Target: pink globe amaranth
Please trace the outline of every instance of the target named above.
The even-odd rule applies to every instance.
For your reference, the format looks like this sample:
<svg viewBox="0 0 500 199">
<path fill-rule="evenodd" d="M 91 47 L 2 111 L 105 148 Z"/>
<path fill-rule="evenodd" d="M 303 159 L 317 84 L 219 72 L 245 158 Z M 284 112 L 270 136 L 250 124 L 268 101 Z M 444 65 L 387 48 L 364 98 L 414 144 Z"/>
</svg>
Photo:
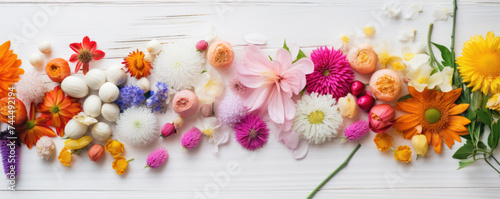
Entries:
<svg viewBox="0 0 500 199">
<path fill-rule="evenodd" d="M 351 141 L 357 140 L 364 136 L 369 130 L 369 125 L 368 121 L 362 120 L 356 122 L 351 124 L 345 129 L 344 133 L 347 139 Z"/>
<path fill-rule="evenodd" d="M 346 96 L 349 93 L 351 85 L 355 76 L 345 55 L 340 50 L 330 49 L 326 47 L 320 47 L 316 49 L 311 53 L 310 58 L 314 64 L 314 71 L 310 74 L 306 75 L 307 85 L 306 89 L 308 93 L 331 94 L 335 99 Z"/>
<path fill-rule="evenodd" d="M 154 169 L 159 167 L 165 163 L 169 156 L 169 155 L 166 149 L 164 148 L 157 148 L 157 149 L 150 153 L 147 158 L 147 166 L 145 167 L 149 167 Z"/>
<path fill-rule="evenodd" d="M 371 130 L 376 133 L 381 133 L 385 132 L 390 128 L 391 128 L 395 121 L 395 111 L 393 107 L 387 104 L 381 104 L 373 107 L 371 109 L 369 113 L 369 124 L 370 130 Z"/>
<path fill-rule="evenodd" d="M 194 127 L 193 127 L 185 133 L 181 139 L 181 143 L 184 148 L 189 149 L 196 147 L 198 145 L 202 138 L 202 133 L 198 128 Z"/>
<path fill-rule="evenodd" d="M 176 129 L 173 123 L 167 123 L 162 127 L 161 132 L 161 136 L 165 138 L 172 135 L 177 133 Z"/>
</svg>

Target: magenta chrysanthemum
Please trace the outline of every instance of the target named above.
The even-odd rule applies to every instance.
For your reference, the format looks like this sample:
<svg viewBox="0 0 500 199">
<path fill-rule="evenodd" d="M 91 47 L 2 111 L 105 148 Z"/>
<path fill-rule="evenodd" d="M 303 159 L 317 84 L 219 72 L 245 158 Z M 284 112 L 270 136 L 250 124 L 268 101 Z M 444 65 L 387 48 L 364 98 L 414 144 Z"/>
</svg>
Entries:
<svg viewBox="0 0 500 199">
<path fill-rule="evenodd" d="M 330 49 L 326 47 L 320 47 L 312 51 L 310 58 L 313 62 L 315 67 L 314 72 L 306 76 L 307 84 L 306 90 L 310 93 L 331 94 L 335 99 L 346 96 L 349 92 L 351 83 L 352 83 L 355 77 L 353 72 L 345 55 L 340 50 Z"/>
<path fill-rule="evenodd" d="M 243 116 L 245 116 L 247 109 L 244 105 L 242 99 L 237 95 L 228 95 L 220 102 L 217 113 L 216 114 L 220 122 L 226 124 L 230 126 L 233 126 L 234 124 L 239 122 Z"/>
<path fill-rule="evenodd" d="M 154 168 L 158 168 L 159 167 L 165 163 L 169 156 L 167 150 L 164 148 L 157 148 L 148 155 L 147 160 L 147 165 L 146 167 Z"/>
<path fill-rule="evenodd" d="M 230 80 L 229 83 L 230 90 L 235 94 L 239 96 L 243 96 L 246 95 L 247 91 L 248 88 L 239 81 L 239 79 L 235 78 L 234 78 Z"/>
<path fill-rule="evenodd" d="M 364 136 L 369 130 L 369 125 L 368 121 L 362 120 L 350 124 L 347 128 L 346 128 L 344 133 L 347 139 L 351 141 L 357 140 Z"/>
<path fill-rule="evenodd" d="M 193 127 L 185 133 L 181 139 L 181 143 L 184 148 L 189 149 L 196 147 L 201 140 L 203 135 L 201 131 L 198 128 L 194 127 Z"/>
<path fill-rule="evenodd" d="M 265 122 L 257 116 L 253 114 L 249 114 L 242 118 L 240 122 L 235 125 L 234 130 L 236 131 L 235 135 L 237 140 L 245 149 L 250 150 L 255 150 L 263 147 L 267 141 L 269 134 L 269 130 Z"/>
</svg>

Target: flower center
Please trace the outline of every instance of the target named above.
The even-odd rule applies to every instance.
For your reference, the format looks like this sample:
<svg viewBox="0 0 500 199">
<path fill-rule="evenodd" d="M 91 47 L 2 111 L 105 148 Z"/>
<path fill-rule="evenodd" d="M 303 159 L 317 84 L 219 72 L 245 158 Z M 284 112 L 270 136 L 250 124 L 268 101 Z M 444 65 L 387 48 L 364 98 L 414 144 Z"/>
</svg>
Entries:
<svg viewBox="0 0 500 199">
<path fill-rule="evenodd" d="M 359 63 L 368 63 L 366 62 L 370 63 L 370 61 L 369 50 L 367 49 L 363 49 L 359 51 L 357 55 L 356 60 Z"/>
<path fill-rule="evenodd" d="M 441 113 L 438 109 L 434 108 L 430 108 L 425 111 L 425 119 L 431 124 L 433 124 L 437 122 L 441 119 Z"/>
<path fill-rule="evenodd" d="M 87 50 L 81 50 L 79 54 L 78 55 L 78 60 L 79 60 L 83 63 L 89 63 L 92 59 L 92 55 L 93 53 L 91 51 Z"/>
<path fill-rule="evenodd" d="M 271 83 L 273 83 L 277 80 L 280 81 L 281 79 L 281 77 L 273 71 L 266 71 L 261 74 L 261 76 Z"/>
<path fill-rule="evenodd" d="M 257 137 L 258 134 L 256 130 L 252 128 L 249 133 L 249 137 L 253 139 Z"/>
<path fill-rule="evenodd" d="M 344 34 L 341 38 L 341 41 L 345 44 L 343 45 L 347 45 L 350 41 L 350 40 L 349 36 L 345 35 Z"/>
<path fill-rule="evenodd" d="M 486 53 L 479 56 L 478 55 L 477 62 L 476 62 L 479 67 L 477 68 L 482 71 L 482 75 L 489 76 L 491 75 L 496 76 L 500 75 L 500 56 L 494 53 Z"/>
<path fill-rule="evenodd" d="M 376 84 L 377 90 L 378 90 L 383 93 L 394 93 L 395 87 L 395 78 L 387 74 L 384 74 L 384 75 L 378 78 L 376 82 Z"/>
<path fill-rule="evenodd" d="M 415 54 L 413 53 L 407 53 L 403 55 L 403 57 L 405 61 L 409 61 L 414 58 Z"/>
<path fill-rule="evenodd" d="M 324 70 L 323 73 L 324 76 L 328 76 L 330 73 L 330 71 L 328 70 Z"/>
<path fill-rule="evenodd" d="M 401 71 L 407 68 L 406 67 L 406 66 L 400 62 L 393 62 L 392 64 L 392 68 L 395 70 Z"/>
<path fill-rule="evenodd" d="M 313 124 L 318 124 L 322 122 L 324 118 L 324 116 L 323 112 L 319 111 L 316 111 L 312 112 L 309 116 L 309 121 Z"/>
<path fill-rule="evenodd" d="M 27 120 L 26 125 L 27 130 L 30 130 L 34 128 L 35 126 L 34 121 L 28 121 Z"/>
<path fill-rule="evenodd" d="M 58 106 L 54 106 L 52 107 L 51 108 L 51 112 L 54 113 L 58 113 L 60 110 Z"/>
<path fill-rule="evenodd" d="M 134 127 L 139 128 L 143 127 L 142 126 L 142 121 L 138 120 L 137 120 L 133 122 Z"/>
<path fill-rule="evenodd" d="M 203 134 L 204 134 L 209 137 L 212 137 L 214 132 L 212 129 L 205 129 L 204 131 L 203 129 Z"/>
</svg>

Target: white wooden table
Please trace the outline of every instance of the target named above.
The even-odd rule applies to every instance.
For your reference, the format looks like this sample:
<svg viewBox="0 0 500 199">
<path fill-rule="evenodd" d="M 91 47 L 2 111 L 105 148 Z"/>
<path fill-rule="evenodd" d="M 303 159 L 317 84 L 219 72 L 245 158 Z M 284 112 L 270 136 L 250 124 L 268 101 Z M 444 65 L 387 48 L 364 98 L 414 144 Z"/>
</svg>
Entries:
<svg viewBox="0 0 500 199">
<path fill-rule="evenodd" d="M 106 52 L 104 60 L 92 63 L 92 67 L 103 68 L 118 64 L 130 52 L 138 48 L 144 50 L 147 40 L 158 39 L 164 43 L 186 38 L 200 40 L 203 32 L 207 32 L 211 23 L 216 28 L 219 38 L 231 42 L 235 47 L 238 62 L 245 42 L 242 35 L 255 32 L 261 33 L 268 38 L 268 44 L 264 47 L 272 56 L 286 38 L 288 42 L 297 42 L 308 54 L 312 49 L 325 45 L 332 46 L 342 31 L 356 32 L 369 23 L 377 28 L 374 42 L 390 38 L 400 45 L 397 39 L 404 25 L 409 24 L 417 30 L 416 41 L 425 41 L 428 26 L 431 21 L 432 7 L 438 4 L 451 4 L 451 0 L 424 1 L 423 11 L 417 20 L 390 20 L 382 17 L 379 12 L 385 1 L 361 0 L 276 0 L 178 1 L 96 0 L 70 2 L 66 0 L 0 0 L 0 41 L 13 40 L 14 49 L 23 61 L 23 69 L 34 70 L 28 61 L 29 56 L 37 51 L 38 43 L 45 40 L 52 42 L 53 52 L 50 58 L 59 57 L 68 59 L 72 52 L 68 46 L 71 42 L 80 42 L 85 34 L 98 43 L 98 48 Z M 70 196 L 77 198 L 241 198 L 304 198 L 333 170 L 344 160 L 356 143 L 340 143 L 336 140 L 319 146 L 311 146 L 307 157 L 300 161 L 292 159 L 289 151 L 272 136 L 267 145 L 261 150 L 254 152 L 245 151 L 232 138 L 228 144 L 221 147 L 218 154 L 213 154 L 213 146 L 205 139 L 197 149 L 182 154 L 178 136 L 160 140 L 149 147 L 141 148 L 126 147 L 126 158 L 136 158 L 129 166 L 126 175 L 118 176 L 111 167 L 112 158 L 108 154 L 98 163 L 90 162 L 85 153 L 75 159 L 71 168 L 61 165 L 57 160 L 45 161 L 38 158 L 35 150 L 22 149 L 21 170 L 16 186 L 16 192 L 7 191 L 7 182 L 0 182 L 0 198 L 66 198 Z M 372 133 L 361 140 L 362 146 L 346 168 L 337 175 L 317 194 L 317 198 L 498 198 L 500 194 L 500 177 L 482 161 L 457 172 L 458 161 L 451 158 L 459 143 L 450 150 L 446 147 L 440 156 L 430 150 L 427 157 L 405 164 L 397 163 L 390 152 L 383 153 L 377 150 L 372 140 L 376 136 Z M 457 54 L 461 52 L 461 46 L 471 35 L 478 34 L 484 35 L 490 30 L 500 36 L 500 0 L 459 0 L 459 9 L 456 40 Z M 146 155 L 158 146 L 165 146 L 171 154 L 166 166 L 156 170 L 144 170 Z M 433 41 L 446 45 L 450 43 L 451 20 L 435 22 Z M 160 116 L 162 124 L 173 119 L 174 114 L 170 113 Z M 411 143 L 393 134 L 398 145 Z M 56 142 L 59 151 L 64 140 L 59 137 Z M 227 80 L 231 70 L 222 73 Z M 403 9 L 410 3 L 403 1 Z M 367 117 L 365 112 L 357 118 Z M 181 131 L 190 127 L 189 122 Z"/>
</svg>

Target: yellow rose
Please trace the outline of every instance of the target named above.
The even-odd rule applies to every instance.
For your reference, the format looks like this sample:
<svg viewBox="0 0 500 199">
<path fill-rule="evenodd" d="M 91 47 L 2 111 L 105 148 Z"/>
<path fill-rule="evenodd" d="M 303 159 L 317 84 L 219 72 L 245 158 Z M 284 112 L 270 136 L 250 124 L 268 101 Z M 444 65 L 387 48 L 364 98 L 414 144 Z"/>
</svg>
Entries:
<svg viewBox="0 0 500 199">
<path fill-rule="evenodd" d="M 124 151 L 124 145 L 120 142 L 116 140 L 108 140 L 105 146 L 105 150 L 109 152 L 112 156 L 117 156 L 121 155 Z"/>
<path fill-rule="evenodd" d="M 61 151 L 59 156 L 58 157 L 59 161 L 64 165 L 66 166 L 70 166 L 70 163 L 72 159 L 72 155 L 69 150 L 65 148 L 64 147 Z"/>
<path fill-rule="evenodd" d="M 374 141 L 377 147 L 380 151 L 385 151 L 391 147 L 392 145 L 392 137 L 388 134 L 385 132 L 381 133 L 378 133 L 374 139 Z"/>
<path fill-rule="evenodd" d="M 92 141 L 92 137 L 90 136 L 84 136 L 80 138 L 75 140 L 76 139 L 69 139 L 65 141 L 65 146 L 64 146 L 66 149 L 73 150 L 81 149 L 87 146 Z"/>
<path fill-rule="evenodd" d="M 338 101 L 338 105 L 341 112 L 343 116 L 347 117 L 352 118 L 357 115 L 357 109 L 358 105 L 357 104 L 356 99 L 350 92 L 347 96 L 339 98 Z"/>
<path fill-rule="evenodd" d="M 126 159 L 122 156 L 115 156 L 112 165 L 113 169 L 117 171 L 115 172 L 120 175 L 123 175 L 128 166 L 128 163 Z"/>
<path fill-rule="evenodd" d="M 405 163 L 407 163 L 411 161 L 411 156 L 412 152 L 410 147 L 406 145 L 402 145 L 404 146 L 398 146 L 394 153 L 394 158 L 399 161 Z"/>
<path fill-rule="evenodd" d="M 413 136 L 411 140 L 413 148 L 414 149 L 416 154 L 417 154 L 417 160 L 419 155 L 421 156 L 425 156 L 427 152 L 428 148 L 428 144 L 426 136 L 422 134 L 418 134 L 418 135 Z"/>
</svg>

